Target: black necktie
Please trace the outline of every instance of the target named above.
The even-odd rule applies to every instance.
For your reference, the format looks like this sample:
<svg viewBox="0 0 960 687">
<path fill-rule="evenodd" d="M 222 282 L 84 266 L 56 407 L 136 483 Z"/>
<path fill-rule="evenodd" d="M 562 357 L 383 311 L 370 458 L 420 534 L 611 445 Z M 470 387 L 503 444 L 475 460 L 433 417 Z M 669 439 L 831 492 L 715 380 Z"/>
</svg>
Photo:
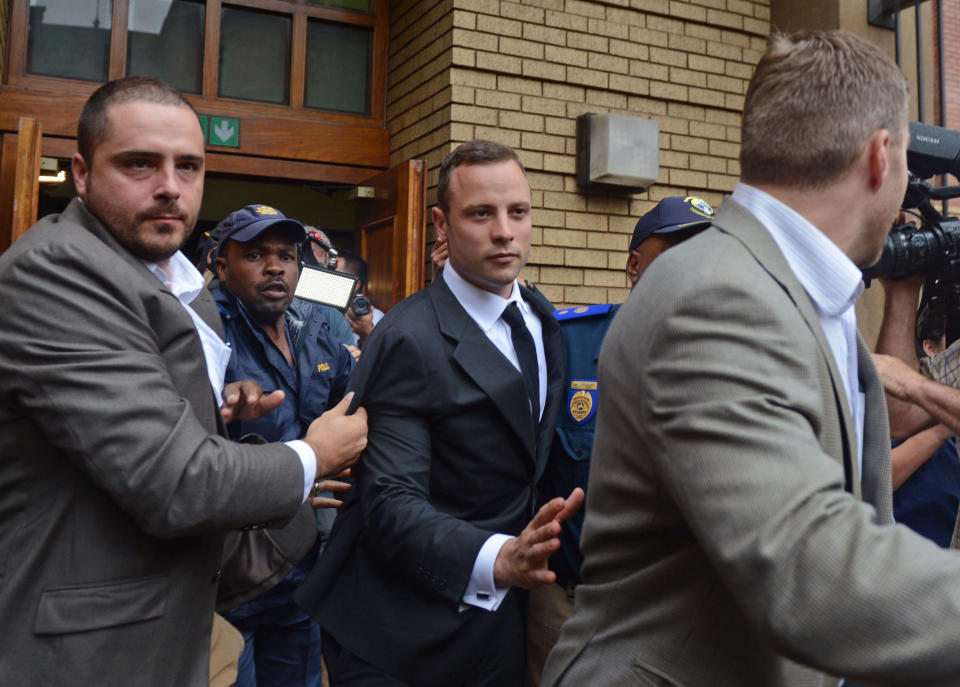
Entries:
<svg viewBox="0 0 960 687">
<path fill-rule="evenodd" d="M 539 375 L 536 351 L 532 336 L 515 301 L 513 301 L 503 310 L 502 318 L 511 327 L 511 336 L 531 405 L 534 425 L 538 426 L 540 413 Z"/>
</svg>

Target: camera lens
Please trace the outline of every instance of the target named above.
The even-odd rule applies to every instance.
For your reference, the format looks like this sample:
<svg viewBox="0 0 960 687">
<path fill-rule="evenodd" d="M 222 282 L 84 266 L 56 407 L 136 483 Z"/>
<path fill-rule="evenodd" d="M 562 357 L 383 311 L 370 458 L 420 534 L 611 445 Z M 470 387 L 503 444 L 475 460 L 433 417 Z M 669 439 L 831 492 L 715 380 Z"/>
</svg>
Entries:
<svg viewBox="0 0 960 687">
<path fill-rule="evenodd" d="M 862 271 L 865 279 L 882 278 L 901 278 L 915 274 L 927 273 L 953 263 L 960 255 L 960 221 L 948 219 L 936 224 L 925 223 L 919 228 L 907 224 L 894 227 L 887 237 L 880 260 L 873 266 Z"/>
<path fill-rule="evenodd" d="M 356 315 L 363 316 L 371 312 L 372 306 L 371 301 L 366 297 L 362 295 L 357 295 L 354 299 L 351 307 Z"/>
</svg>

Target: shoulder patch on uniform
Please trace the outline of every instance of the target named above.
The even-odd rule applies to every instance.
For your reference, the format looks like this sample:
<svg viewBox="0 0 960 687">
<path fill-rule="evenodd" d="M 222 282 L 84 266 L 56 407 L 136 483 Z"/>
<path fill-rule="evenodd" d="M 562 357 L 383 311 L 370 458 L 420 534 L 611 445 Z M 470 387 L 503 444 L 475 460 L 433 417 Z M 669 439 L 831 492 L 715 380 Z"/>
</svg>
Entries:
<svg viewBox="0 0 960 687">
<path fill-rule="evenodd" d="M 582 306 L 555 310 L 554 316 L 559 321 L 563 321 L 572 319 L 602 315 L 606 315 L 611 310 L 612 304 L 596 304 L 598 305 Z"/>
</svg>

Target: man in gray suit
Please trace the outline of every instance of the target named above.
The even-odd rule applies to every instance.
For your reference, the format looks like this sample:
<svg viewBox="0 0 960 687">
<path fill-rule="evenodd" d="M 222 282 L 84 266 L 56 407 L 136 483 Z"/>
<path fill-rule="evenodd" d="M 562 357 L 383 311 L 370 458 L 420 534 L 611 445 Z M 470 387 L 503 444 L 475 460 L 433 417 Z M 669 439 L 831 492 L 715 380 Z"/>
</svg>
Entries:
<svg viewBox="0 0 960 687">
<path fill-rule="evenodd" d="M 960 685 L 960 557 L 892 523 L 889 444 L 883 391 L 869 353 L 855 330 L 854 302 L 863 288 L 859 268 L 876 262 L 907 185 L 907 88 L 901 72 L 880 50 L 849 33 L 829 32 L 772 37 L 746 92 L 741 153 L 742 181 L 717 213 L 713 226 L 655 260 L 618 314 L 600 355 L 600 406 L 582 546 L 585 557 L 575 608 L 545 666 L 544 685 L 788 686 L 837 684 L 837 677 L 885 685 Z"/>
<path fill-rule="evenodd" d="M 345 415 L 348 400 L 313 423 L 302 441 L 259 446 L 235 444 L 225 438 L 224 419 L 251 417 L 276 405 L 282 396 L 259 396 L 248 383 L 221 392 L 229 349 L 221 342 L 218 312 L 199 274 L 178 250 L 196 221 L 203 190 L 204 142 L 197 115 L 181 94 L 157 80 L 134 77 L 105 84 L 92 95 L 81 116 L 73 170 L 78 196 L 61 215 L 44 218 L 0 258 L 0 481 L 0 685 L 206 686 L 211 628 L 225 531 L 288 522 L 306 499 L 315 480 L 353 463 L 366 442 L 365 414 Z"/>
</svg>

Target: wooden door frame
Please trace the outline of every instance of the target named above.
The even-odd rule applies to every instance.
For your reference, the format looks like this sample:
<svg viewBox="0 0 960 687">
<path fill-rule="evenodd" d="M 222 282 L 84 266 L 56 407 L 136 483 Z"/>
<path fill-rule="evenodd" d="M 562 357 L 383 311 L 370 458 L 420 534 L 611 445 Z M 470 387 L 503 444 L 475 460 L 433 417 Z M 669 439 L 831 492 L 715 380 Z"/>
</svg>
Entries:
<svg viewBox="0 0 960 687">
<path fill-rule="evenodd" d="M 391 246 L 391 285 L 380 296 L 378 306 L 385 310 L 424 287 L 426 212 L 426 183 L 427 163 L 422 160 L 408 160 L 384 172 L 374 175 L 360 185 L 374 188 L 374 198 L 359 199 L 356 244 L 361 255 L 372 267 L 376 263 L 370 259 L 370 242 L 367 229 L 379 228 L 392 225 L 393 231 Z M 369 280 L 374 286 L 374 274 Z"/>
<path fill-rule="evenodd" d="M 39 193 L 39 182 L 42 130 L 40 123 L 32 118 L 22 117 L 19 122 L 17 134 L 3 134 L 0 148 L 0 212 L 0 252 L 6 249 L 36 223 Z"/>
</svg>

